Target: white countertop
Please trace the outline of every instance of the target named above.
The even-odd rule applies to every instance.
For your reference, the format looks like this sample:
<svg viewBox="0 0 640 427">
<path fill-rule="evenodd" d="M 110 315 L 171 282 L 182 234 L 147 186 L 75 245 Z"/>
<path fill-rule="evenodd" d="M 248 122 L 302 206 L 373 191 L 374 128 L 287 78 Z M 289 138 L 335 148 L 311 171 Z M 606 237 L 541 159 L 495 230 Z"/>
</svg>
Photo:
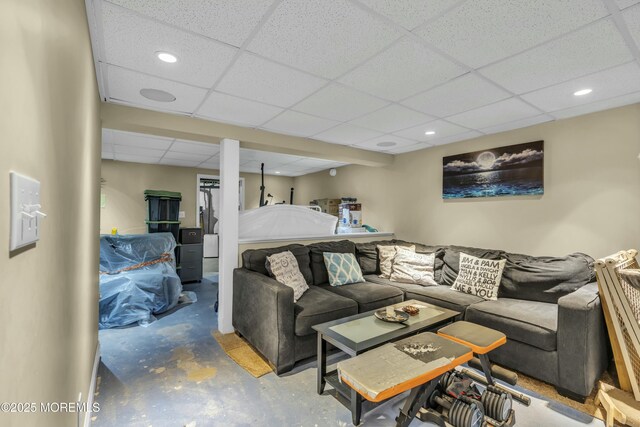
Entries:
<svg viewBox="0 0 640 427">
<path fill-rule="evenodd" d="M 351 238 L 381 237 L 390 237 L 394 236 L 394 232 L 360 232 L 356 233 L 347 233 L 327 235 L 307 236 L 289 236 L 273 238 L 243 239 L 238 240 L 238 244 L 261 243 L 289 241 L 321 240 L 347 240 Z"/>
</svg>

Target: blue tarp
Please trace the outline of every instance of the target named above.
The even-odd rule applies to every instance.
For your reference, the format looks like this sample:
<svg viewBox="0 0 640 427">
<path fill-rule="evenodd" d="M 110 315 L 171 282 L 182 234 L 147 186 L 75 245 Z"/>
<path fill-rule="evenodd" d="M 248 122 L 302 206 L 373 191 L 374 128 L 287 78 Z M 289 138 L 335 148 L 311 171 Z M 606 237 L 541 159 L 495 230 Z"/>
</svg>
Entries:
<svg viewBox="0 0 640 427">
<path fill-rule="evenodd" d="M 175 239 L 171 233 L 155 233 L 136 235 L 102 235 L 100 239 L 100 273 L 99 328 L 104 329 L 129 325 L 135 323 L 145 325 L 155 320 L 154 314 L 162 313 L 176 306 L 182 290 L 180 279 L 176 274 L 174 252 L 176 245 Z M 155 264 L 143 266 L 127 271 L 120 270 L 158 259 L 165 259 Z"/>
</svg>

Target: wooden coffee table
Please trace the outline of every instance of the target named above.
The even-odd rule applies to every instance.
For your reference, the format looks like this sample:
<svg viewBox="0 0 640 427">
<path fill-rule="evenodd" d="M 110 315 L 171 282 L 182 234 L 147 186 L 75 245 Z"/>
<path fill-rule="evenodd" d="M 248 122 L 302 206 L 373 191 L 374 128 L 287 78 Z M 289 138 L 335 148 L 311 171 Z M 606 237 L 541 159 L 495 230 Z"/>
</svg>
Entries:
<svg viewBox="0 0 640 427">
<path fill-rule="evenodd" d="M 362 412 L 362 397 L 352 389 L 339 381 L 337 370 L 327 371 L 327 343 L 331 344 L 352 357 L 389 342 L 401 339 L 411 335 L 436 329 L 443 325 L 457 320 L 461 320 L 462 314 L 456 311 L 440 307 L 416 300 L 409 300 L 391 306 L 397 309 L 411 304 L 420 308 L 420 312 L 403 323 L 391 323 L 380 320 L 374 316 L 375 310 L 312 326 L 317 332 L 317 356 L 318 360 L 317 379 L 317 394 L 322 394 L 328 382 L 342 397 L 341 402 L 351 410 L 353 425 L 359 425 Z"/>
</svg>

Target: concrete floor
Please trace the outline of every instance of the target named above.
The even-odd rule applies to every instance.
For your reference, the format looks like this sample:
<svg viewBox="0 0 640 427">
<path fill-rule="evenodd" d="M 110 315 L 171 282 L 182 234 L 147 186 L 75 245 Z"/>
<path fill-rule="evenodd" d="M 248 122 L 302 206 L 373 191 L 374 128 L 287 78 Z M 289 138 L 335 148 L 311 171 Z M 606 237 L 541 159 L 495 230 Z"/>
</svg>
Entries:
<svg viewBox="0 0 640 427">
<path fill-rule="evenodd" d="M 351 426 L 350 412 L 327 392 L 321 396 L 316 395 L 315 361 L 309 361 L 296 367 L 291 374 L 279 377 L 272 373 L 256 379 L 229 359 L 211 335 L 217 328 L 217 318 L 213 308 L 216 300 L 217 284 L 205 279 L 201 284 L 184 284 L 185 290 L 195 291 L 199 297 L 196 303 L 179 307 L 147 327 L 138 326 L 100 331 L 102 361 L 99 367 L 96 400 L 100 405 L 100 412 L 94 415 L 93 426 L 175 427 L 234 426 Z M 532 405 L 528 407 L 515 403 L 517 426 L 529 427 L 550 426 L 604 426 L 602 422 L 558 403 L 534 395 Z M 402 395 L 364 415 L 362 426 L 392 426 L 403 401 Z M 416 419 L 412 422 L 411 427 L 427 425 Z"/>
</svg>

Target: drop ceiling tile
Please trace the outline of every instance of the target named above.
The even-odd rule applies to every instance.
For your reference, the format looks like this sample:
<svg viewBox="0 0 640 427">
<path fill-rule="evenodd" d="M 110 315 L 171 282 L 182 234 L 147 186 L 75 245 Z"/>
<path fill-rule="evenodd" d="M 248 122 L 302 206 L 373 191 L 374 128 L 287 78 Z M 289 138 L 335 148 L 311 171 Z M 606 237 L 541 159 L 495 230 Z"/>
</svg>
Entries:
<svg viewBox="0 0 640 427">
<path fill-rule="evenodd" d="M 511 122 L 499 125 L 481 129 L 482 132 L 486 134 L 492 134 L 517 129 L 524 128 L 530 126 L 547 122 L 554 120 L 552 117 L 546 114 L 541 115 Z"/>
<path fill-rule="evenodd" d="M 207 160 L 211 156 L 201 154 L 193 153 L 188 153 L 169 151 L 164 155 L 163 159 L 182 160 L 187 161 L 191 161 L 196 162 L 196 164 L 202 163 L 202 162 Z"/>
<path fill-rule="evenodd" d="M 635 61 L 630 63 L 573 80 L 523 95 L 522 98 L 545 111 L 553 111 L 570 108 L 578 105 L 591 103 L 635 92 L 640 91 L 640 68 Z M 584 96 L 573 96 L 574 91 L 589 88 L 594 91 Z"/>
<path fill-rule="evenodd" d="M 403 104 L 428 114 L 440 117 L 444 117 L 472 109 L 510 97 L 509 93 L 499 88 L 495 85 L 476 75 L 469 73 L 435 88 L 402 101 Z"/>
<path fill-rule="evenodd" d="M 194 167 L 199 166 L 197 165 L 202 162 L 198 161 L 193 161 L 177 159 L 170 158 L 164 157 L 159 163 L 164 165 L 168 165 L 186 167 Z"/>
<path fill-rule="evenodd" d="M 200 167 L 204 167 L 212 169 L 218 169 L 220 165 L 220 159 L 219 155 L 215 155 L 203 162 L 200 166 Z"/>
<path fill-rule="evenodd" d="M 493 126 L 540 115 L 540 111 L 530 106 L 517 98 L 510 98 L 502 101 L 452 116 L 446 118 L 447 120 L 473 129 L 479 129 Z"/>
<path fill-rule="evenodd" d="M 307 170 L 312 168 L 325 167 L 332 167 L 336 163 L 330 161 L 318 159 L 304 158 L 288 165 L 293 169 L 291 170 Z"/>
<path fill-rule="evenodd" d="M 398 147 L 394 147 L 386 151 L 389 153 L 392 154 L 400 154 L 410 152 L 412 152 L 428 148 L 432 147 L 430 146 L 432 145 L 425 143 L 413 143 L 415 144 L 404 146 Z"/>
<path fill-rule="evenodd" d="M 320 172 L 325 171 L 327 170 L 324 168 L 311 168 L 313 169 L 309 169 L 301 173 L 297 176 L 302 176 Z"/>
<path fill-rule="evenodd" d="M 460 0 L 431 0 L 427 1 L 423 0 L 361 0 L 359 1 L 379 13 L 386 16 L 398 24 L 409 30 L 414 29 L 428 20 L 433 18 L 460 2 Z"/>
<path fill-rule="evenodd" d="M 439 145 L 443 145 L 460 141 L 468 140 L 474 138 L 484 135 L 480 132 L 476 131 L 469 131 L 463 133 L 457 134 L 435 139 L 428 142 L 435 146 Z"/>
<path fill-rule="evenodd" d="M 122 101 L 142 107 L 149 107 L 157 110 L 186 113 L 192 113 L 202 101 L 206 93 L 206 90 L 139 73 L 114 66 L 102 66 L 106 69 L 110 100 L 118 101 Z M 170 93 L 176 97 L 176 100 L 172 102 L 160 102 L 151 100 L 144 97 L 140 94 L 140 90 L 144 88 L 149 88 L 162 90 Z"/>
<path fill-rule="evenodd" d="M 277 8 L 248 46 L 248 50 L 309 72 L 329 78 L 334 78 L 344 73 L 394 41 L 401 35 L 400 31 L 387 25 L 346 0 L 320 1 L 296 0 L 285 0 Z"/>
<path fill-rule="evenodd" d="M 104 1 L 102 5 L 102 21 L 105 58 L 108 63 L 128 68 L 188 84 L 210 88 L 222 74 L 238 50 L 225 44 L 166 26 L 142 17 L 132 12 Z M 160 61 L 155 54 L 159 51 L 167 52 L 177 56 L 178 62 L 171 64 Z"/>
<path fill-rule="evenodd" d="M 307 170 L 307 168 L 300 165 L 297 165 L 297 162 L 293 162 L 295 163 L 291 163 L 277 167 L 277 170 L 281 171 L 292 172 L 302 172 Z"/>
<path fill-rule="evenodd" d="M 423 123 L 435 120 L 435 118 L 409 109 L 396 104 L 392 104 L 374 112 L 353 120 L 349 123 L 386 133 L 389 133 L 414 126 Z"/>
<path fill-rule="evenodd" d="M 636 4 L 640 3 L 640 0 L 615 0 L 618 6 L 621 10 L 629 7 Z"/>
<path fill-rule="evenodd" d="M 292 135 L 307 137 L 318 133 L 328 129 L 340 123 L 333 120 L 325 119 L 294 111 L 288 110 L 263 125 L 262 128 L 269 130 Z"/>
<path fill-rule="evenodd" d="M 620 107 L 631 104 L 640 103 L 640 92 L 637 92 L 617 97 L 581 105 L 550 113 L 553 116 L 558 119 L 563 119 L 591 113 L 604 110 Z"/>
<path fill-rule="evenodd" d="M 125 154 L 115 154 L 114 160 L 120 161 L 140 163 L 157 164 L 160 158 L 155 157 L 141 156 L 137 155 Z"/>
<path fill-rule="evenodd" d="M 329 161 L 329 163 L 327 163 L 322 167 L 329 168 L 338 168 L 340 167 L 349 165 L 348 163 L 338 162 L 333 162 Z"/>
<path fill-rule="evenodd" d="M 417 126 L 394 133 L 397 135 L 414 141 L 425 142 L 431 142 L 429 141 L 449 136 L 464 133 L 469 130 L 465 128 L 442 120 L 438 120 Z M 437 132 L 433 135 L 426 135 L 427 130 Z"/>
<path fill-rule="evenodd" d="M 141 156 L 145 156 L 159 158 L 163 156 L 165 152 L 164 150 L 151 149 L 132 146 L 120 145 L 114 145 L 114 152 L 117 154 L 123 154 Z"/>
<path fill-rule="evenodd" d="M 190 0 L 186 3 L 172 0 L 109 0 L 112 2 L 156 19 L 239 47 L 246 39 L 265 14 L 273 0 L 252 0 L 249 4 L 239 1 L 217 0 Z"/>
<path fill-rule="evenodd" d="M 607 15 L 608 11 L 600 0 L 548 0 L 526 1 L 482 0 L 484 1 L 468 1 L 416 32 L 434 45 L 466 64 L 474 68 L 496 61 L 573 30 Z"/>
<path fill-rule="evenodd" d="M 260 168 L 260 163 L 265 163 L 265 167 L 271 167 L 274 165 L 278 165 L 285 164 L 297 161 L 301 159 L 301 157 L 297 156 L 273 152 L 254 150 L 241 149 L 240 156 L 240 162 L 242 166 L 250 162 L 255 162 Z"/>
<path fill-rule="evenodd" d="M 103 129 L 103 141 L 112 144 L 152 149 L 165 150 L 170 147 L 174 140 L 170 138 L 120 131 L 107 129 Z"/>
<path fill-rule="evenodd" d="M 263 123 L 283 111 L 282 108 L 276 107 L 253 101 L 243 99 L 229 95 L 217 92 L 212 92 L 200 108 L 197 115 L 208 118 L 234 124 L 256 126 Z"/>
<path fill-rule="evenodd" d="M 340 121 L 347 121 L 381 108 L 389 103 L 358 91 L 336 84 L 331 84 L 294 106 L 295 110 L 318 116 Z"/>
<path fill-rule="evenodd" d="M 240 151 L 239 155 L 240 159 L 240 164 L 251 160 L 255 160 L 257 158 L 258 152 L 259 151 L 241 148 L 240 147 Z"/>
<path fill-rule="evenodd" d="M 220 147 L 218 144 L 198 142 L 178 140 L 176 140 L 170 148 L 170 152 L 177 152 L 203 155 L 212 156 L 218 154 L 220 151 Z"/>
<path fill-rule="evenodd" d="M 284 107 L 288 107 L 304 98 L 324 85 L 327 81 L 266 60 L 250 54 L 244 53 L 231 68 L 217 87 L 218 91 L 245 98 Z"/>
<path fill-rule="evenodd" d="M 480 70 L 482 74 L 515 93 L 523 93 L 572 79 L 587 74 L 627 62 L 633 58 L 621 35 L 611 20 L 603 20 L 578 31 L 526 52 Z"/>
<path fill-rule="evenodd" d="M 407 37 L 363 64 L 340 79 L 341 82 L 364 91 L 393 101 L 397 101 L 437 85 L 465 73 L 466 69 L 431 51 L 421 43 L 411 38 Z"/>
<path fill-rule="evenodd" d="M 255 173 L 260 173 L 261 162 L 255 161 L 248 161 L 250 162 L 245 163 L 240 166 L 240 171 L 244 172 Z"/>
<path fill-rule="evenodd" d="M 635 41 L 637 46 L 640 47 L 640 5 L 627 9 L 622 13 L 623 18 L 632 36 Z"/>
<path fill-rule="evenodd" d="M 313 136 L 314 139 L 339 144 L 352 145 L 382 135 L 382 133 L 345 123 Z"/>
<path fill-rule="evenodd" d="M 383 136 L 377 137 L 367 141 L 356 144 L 354 144 L 354 147 L 372 150 L 376 151 L 387 152 L 393 149 L 413 145 L 416 143 L 415 141 L 403 138 L 393 135 L 385 135 Z M 393 145 L 389 146 L 388 143 L 393 143 Z M 383 146 L 379 146 L 378 144 L 383 144 Z"/>
<path fill-rule="evenodd" d="M 219 163 L 213 163 L 208 162 L 198 165 L 198 168 L 208 169 L 213 170 L 219 171 Z"/>
</svg>

